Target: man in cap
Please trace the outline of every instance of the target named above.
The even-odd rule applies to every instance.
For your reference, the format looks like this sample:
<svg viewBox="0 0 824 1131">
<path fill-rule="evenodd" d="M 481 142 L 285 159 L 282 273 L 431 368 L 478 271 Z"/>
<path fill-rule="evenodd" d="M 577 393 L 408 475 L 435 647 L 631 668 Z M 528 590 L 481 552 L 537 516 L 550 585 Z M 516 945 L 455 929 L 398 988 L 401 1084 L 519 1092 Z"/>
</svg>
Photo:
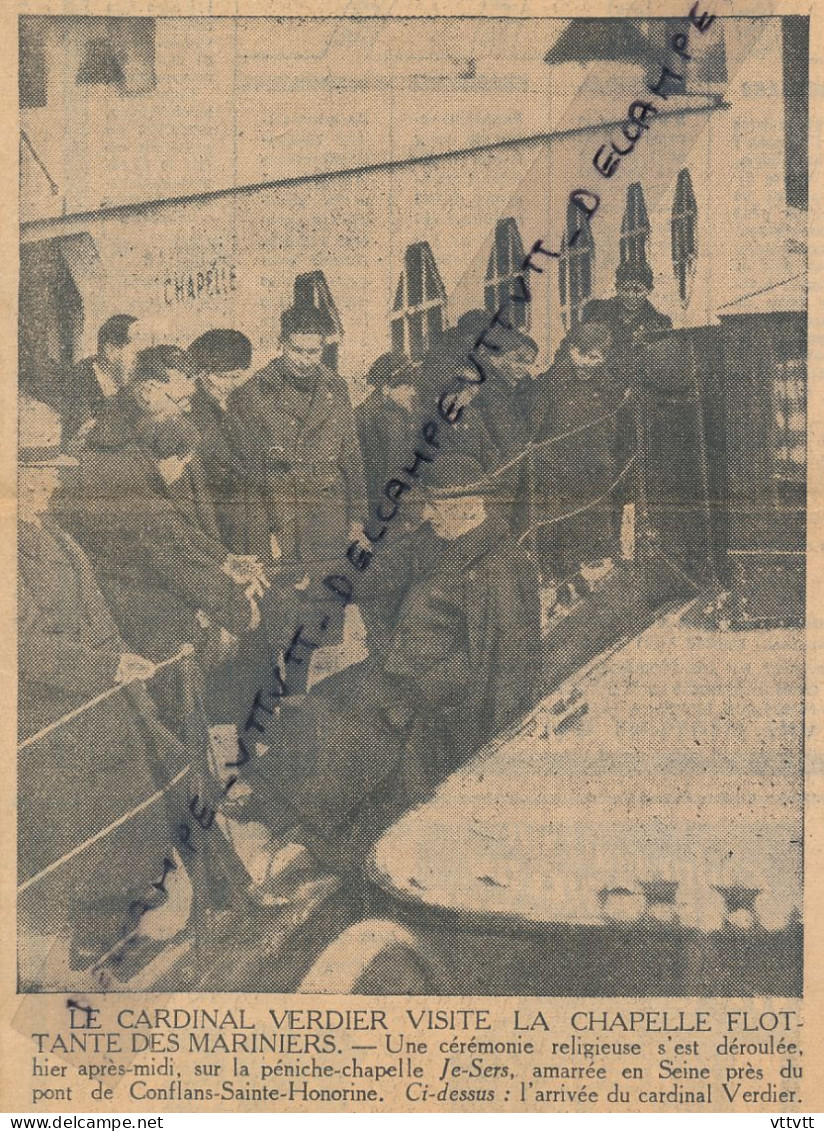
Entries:
<svg viewBox="0 0 824 1131">
<path fill-rule="evenodd" d="M 364 462 L 368 503 L 370 511 L 380 498 L 387 479 L 396 474 L 409 455 L 416 429 L 420 424 L 421 405 L 416 384 L 416 369 L 404 353 L 393 351 L 381 355 L 370 368 L 367 379 L 374 390 L 356 410 L 355 416 Z"/>
<path fill-rule="evenodd" d="M 251 340 L 242 332 L 232 329 L 212 329 L 199 336 L 188 349 L 197 388 L 193 398 L 193 411 L 200 401 L 207 397 L 210 407 L 215 406 L 223 416 L 227 412 L 229 396 L 249 379 L 252 356 Z"/>
<path fill-rule="evenodd" d="M 64 396 L 63 411 L 66 436 L 71 438 L 83 427 L 88 428 L 108 399 L 127 383 L 133 373 L 139 347 L 137 318 L 127 314 L 116 314 L 107 319 L 99 329 L 97 341 L 97 354 L 78 363 L 71 371 Z"/>
<path fill-rule="evenodd" d="M 584 310 L 583 321 L 601 323 L 609 329 L 611 342 L 607 360 L 612 372 L 633 393 L 633 403 L 619 420 L 619 443 L 623 452 L 636 449 L 641 426 L 642 403 L 646 381 L 645 353 L 649 346 L 658 342 L 672 330 L 672 319 L 656 310 L 649 299 L 653 286 L 653 275 L 648 263 L 642 262 L 622 262 L 616 270 L 616 294 L 612 298 L 590 300 Z M 623 483 L 621 488 L 624 504 L 633 504 L 638 518 L 638 495 L 640 482 L 637 472 Z"/>
<path fill-rule="evenodd" d="M 417 386 L 420 370 L 402 352 L 389 352 L 378 358 L 369 371 L 368 380 L 376 388 L 355 412 L 362 448 L 366 475 L 369 513 L 373 514 L 384 499 L 383 491 L 387 481 L 401 474 L 403 468 L 412 461 L 416 438 L 422 422 L 424 409 Z M 418 566 L 419 540 L 415 533 L 420 525 L 420 508 L 413 494 L 393 524 L 392 536 L 384 541 L 358 587 L 358 600 L 368 629 L 370 649 L 382 649 L 390 635 L 394 616 Z M 433 400 L 430 409 L 437 403 Z"/>
<path fill-rule="evenodd" d="M 449 330 L 423 363 L 423 378 L 431 404 L 436 404 L 440 393 L 461 378 L 464 383 L 458 395 L 458 404 L 465 408 L 472 402 L 472 410 L 454 427 L 464 452 L 476 459 L 489 478 L 485 493 L 490 506 L 503 506 L 515 530 L 522 521 L 520 513 L 526 484 L 525 461 L 521 458 L 531 437 L 531 368 L 539 351 L 536 343 L 527 335 L 505 323 L 493 323 L 493 314 L 474 308 L 461 315 L 453 332 Z"/>
<path fill-rule="evenodd" d="M 213 329 L 203 334 L 193 342 L 188 351 L 195 380 L 195 389 L 191 399 L 191 419 L 200 434 L 198 451 L 213 500 L 221 539 L 228 549 L 240 555 L 253 554 L 253 547 L 265 547 L 268 540 L 267 513 L 259 494 L 247 489 L 245 470 L 230 442 L 227 416 L 229 396 L 245 384 L 251 376 L 252 345 L 247 335 L 232 329 Z"/>
<path fill-rule="evenodd" d="M 645 341 L 673 328 L 671 318 L 657 311 L 648 298 L 653 289 L 653 277 L 651 269 L 645 262 L 623 262 L 616 269 L 616 295 L 608 299 L 593 299 L 586 304 L 582 321 L 603 323 L 611 333 L 611 363 L 616 372 L 633 374 L 638 366 L 638 352 Z"/>
<path fill-rule="evenodd" d="M 402 605 L 392 643 L 384 663 L 384 681 L 378 693 L 390 731 L 408 735 L 403 771 L 409 801 L 438 782 L 533 705 L 540 672 L 540 618 L 537 571 L 529 554 L 512 536 L 508 521 L 498 508 L 488 508 L 483 494 L 474 485 L 483 474 L 479 464 L 456 447 L 444 452 L 433 467 L 433 487 L 427 488 L 423 515 L 437 549 L 431 574 L 412 585 Z"/>
<path fill-rule="evenodd" d="M 154 664 L 125 645 L 82 548 L 57 522 L 49 505 L 63 475 L 79 462 L 61 450 L 61 421 L 54 408 L 23 396 L 19 408 L 18 577 L 18 729 L 21 740 L 29 740 L 18 760 L 18 790 L 21 802 L 18 857 L 21 880 L 29 880 L 155 792 L 186 762 L 186 753 L 158 721 L 152 702 L 139 682 L 153 675 Z M 160 803 L 136 817 L 129 837 L 111 836 L 62 867 L 60 886 L 51 885 L 45 905 L 42 885 L 29 889 L 41 898 L 20 897 L 19 920 L 25 948 L 25 934 L 74 932 L 72 961 L 75 968 L 87 965 L 119 941 L 131 899 L 149 889 L 165 852 L 174 858 L 171 829 Z M 124 690 L 45 734 L 40 733 L 118 683 Z M 159 928 L 174 935 L 186 922 L 170 907 L 172 918 Z M 169 892 L 183 879 L 170 876 Z M 99 919 L 93 908 L 109 908 Z M 161 902 L 157 891 L 152 906 Z"/>
<path fill-rule="evenodd" d="M 477 382 L 477 371 L 472 368 L 467 358 L 478 340 L 490 328 L 491 316 L 485 310 L 471 309 L 459 317 L 455 327 L 445 330 L 434 343 L 422 361 L 419 382 L 422 398 L 427 407 L 437 404 L 438 398 L 444 389 L 454 385 L 456 371 L 465 371 L 468 378 Z M 476 387 L 470 385 L 465 400 L 467 404 Z"/>
<path fill-rule="evenodd" d="M 250 546 L 248 551 L 279 566 L 291 581 L 303 602 L 325 601 L 328 595 L 319 583 L 340 560 L 365 513 L 366 495 L 362 456 L 351 402 L 345 382 L 321 363 L 324 345 L 330 329 L 328 319 L 315 306 L 295 306 L 285 310 L 281 318 L 282 353 L 229 397 L 227 416 L 234 450 L 245 471 L 248 489 L 257 494 L 267 513 L 268 546 Z"/>
<path fill-rule="evenodd" d="M 525 509 L 528 474 L 526 450 L 533 434 L 531 369 L 538 354 L 538 346 L 532 338 L 511 326 L 495 325 L 484 334 L 482 342 L 471 351 L 477 367 L 473 366 L 474 377 L 484 377 L 473 403 L 469 425 L 478 437 L 480 458 L 489 480 L 486 492 L 487 505 L 502 508 L 514 531 L 521 531 L 526 520 Z"/>
</svg>

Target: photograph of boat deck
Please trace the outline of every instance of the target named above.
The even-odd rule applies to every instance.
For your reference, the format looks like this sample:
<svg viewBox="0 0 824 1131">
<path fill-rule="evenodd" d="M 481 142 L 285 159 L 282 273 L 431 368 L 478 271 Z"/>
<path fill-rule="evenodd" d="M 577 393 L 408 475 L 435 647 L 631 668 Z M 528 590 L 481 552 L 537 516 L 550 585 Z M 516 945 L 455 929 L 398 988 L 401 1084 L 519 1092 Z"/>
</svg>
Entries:
<svg viewBox="0 0 824 1131">
<path fill-rule="evenodd" d="M 328 18 L 21 16 L 18 535 L 18 981 L 21 992 L 230 990 L 378 994 L 798 995 L 802 992 L 806 502 L 808 18 L 693 16 L 681 18 Z"/>
</svg>

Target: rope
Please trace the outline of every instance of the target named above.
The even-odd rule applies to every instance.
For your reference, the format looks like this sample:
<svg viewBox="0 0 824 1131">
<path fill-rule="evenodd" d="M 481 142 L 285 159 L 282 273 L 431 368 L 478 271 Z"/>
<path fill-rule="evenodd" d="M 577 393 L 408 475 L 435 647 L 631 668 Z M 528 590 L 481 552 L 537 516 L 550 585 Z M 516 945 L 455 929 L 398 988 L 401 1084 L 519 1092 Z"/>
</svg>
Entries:
<svg viewBox="0 0 824 1131">
<path fill-rule="evenodd" d="M 752 298 L 762 295 L 806 276 L 807 272 L 803 271 L 792 276 L 780 281 L 743 296 L 731 302 L 722 305 L 717 309 L 722 310 L 734 307 Z"/>
<path fill-rule="evenodd" d="M 32 736 L 19 743 L 17 748 L 19 752 L 39 741 L 53 731 L 65 725 L 100 703 L 112 697 L 129 684 L 118 683 L 79 706 L 57 720 L 49 724 Z M 193 653 L 193 645 L 187 644 L 175 655 L 152 666 L 152 671 L 140 680 L 132 680 L 128 682 L 143 682 L 154 677 L 158 672 L 179 662 L 185 657 Z"/>
<path fill-rule="evenodd" d="M 633 456 L 624 467 L 619 475 L 605 492 L 593 500 L 571 512 L 544 521 L 525 531 L 518 540 L 520 545 L 538 529 L 557 524 L 593 508 L 609 497 L 625 476 L 630 469 L 636 462 L 636 456 Z"/>
<path fill-rule="evenodd" d="M 488 473 L 482 478 L 473 482 L 461 485 L 461 491 L 484 487 L 497 477 L 518 464 L 531 454 L 543 448 L 591 429 L 608 420 L 617 419 L 620 412 L 632 398 L 631 392 L 627 391 L 621 401 L 615 409 L 581 425 L 562 433 L 556 434 L 536 443 L 531 441 L 514 457 Z"/>
<path fill-rule="evenodd" d="M 49 874 L 115 830 L 158 800 L 179 782 L 189 773 L 191 766 L 187 765 L 161 789 L 81 844 L 72 849 L 63 856 L 49 865 L 41 871 L 18 886 L 17 893 L 21 894 Z"/>
</svg>

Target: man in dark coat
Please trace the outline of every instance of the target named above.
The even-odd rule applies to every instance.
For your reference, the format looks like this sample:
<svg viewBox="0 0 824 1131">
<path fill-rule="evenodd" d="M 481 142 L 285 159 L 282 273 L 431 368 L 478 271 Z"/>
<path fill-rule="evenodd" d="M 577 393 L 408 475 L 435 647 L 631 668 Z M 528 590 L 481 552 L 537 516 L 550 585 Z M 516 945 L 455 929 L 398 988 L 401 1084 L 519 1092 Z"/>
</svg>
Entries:
<svg viewBox="0 0 824 1131">
<path fill-rule="evenodd" d="M 533 381 L 530 372 L 538 353 L 538 347 L 534 340 L 523 332 L 496 325 L 486 336 L 487 345 L 482 344 L 475 352 L 486 379 L 480 387 L 478 397 L 472 408 L 472 415 L 478 414 L 482 420 L 493 451 L 490 456 L 491 469 L 506 462 L 523 450 L 532 435 L 531 420 L 531 398 L 525 395 L 532 390 Z"/>
<path fill-rule="evenodd" d="M 186 752 L 161 725 L 140 681 L 153 675 L 152 663 L 125 645 L 98 586 L 86 554 L 55 520 L 49 505 L 64 470 L 78 463 L 60 450 L 60 418 L 52 407 L 22 396 L 20 403 L 18 604 L 19 639 L 18 728 L 22 745 L 18 759 L 19 827 L 18 871 L 25 891 L 20 896 L 21 966 L 37 977 L 26 959 L 26 934 L 73 934 L 71 958 L 75 969 L 89 964 L 127 934 L 129 901 L 149 892 L 165 854 L 173 857 L 173 834 L 163 804 L 143 805 L 186 763 Z M 94 835 L 141 804 L 145 811 L 97 841 Z M 65 718 L 75 709 L 119 685 L 123 688 L 76 718 Z M 184 926 L 187 914 L 164 927 L 173 934 Z M 78 845 L 90 840 L 88 847 L 77 854 Z"/>
<path fill-rule="evenodd" d="M 620 526 L 622 473 L 632 453 L 620 441 L 630 430 L 623 416 L 631 414 L 627 389 L 607 365 L 611 341 L 609 329 L 603 324 L 593 322 L 577 325 L 568 336 L 563 350 L 547 375 L 541 421 L 536 432 L 535 474 L 535 542 L 544 577 L 562 583 L 561 598 L 568 601 L 583 595 L 590 581 L 600 580 L 611 570 L 616 553 Z"/>
<path fill-rule="evenodd" d="M 414 536 L 423 546 L 420 577 L 414 578 L 392 620 L 392 637 L 386 645 L 305 695 L 290 694 L 282 702 L 267 756 L 252 760 L 245 770 L 243 819 L 262 821 L 276 835 L 299 839 L 321 855 L 347 836 L 362 848 L 368 839 L 531 706 L 540 676 L 540 615 L 537 572 L 529 555 L 512 537 L 508 520 L 486 510 L 484 497 L 473 484 L 485 478 L 482 463 L 461 454 L 461 436 L 433 463 L 434 492 L 422 486 L 427 498 L 424 527 Z"/>
<path fill-rule="evenodd" d="M 537 570 L 528 552 L 513 538 L 508 521 L 498 512 L 488 509 L 483 495 L 474 487 L 480 468 L 456 449 L 438 457 L 434 488 L 428 489 L 424 516 L 440 549 L 432 573 L 412 586 L 401 608 L 393 642 L 385 663 L 385 681 L 380 693 L 390 730 L 408 735 L 403 770 L 410 798 L 441 780 L 534 704 L 540 673 L 540 614 Z"/>
<path fill-rule="evenodd" d="M 501 515 L 486 512 L 483 496 L 467 492 L 461 484 L 473 482 L 482 471 L 475 461 L 453 452 L 439 464 L 438 487 L 427 491 L 426 522 L 417 537 L 432 540 L 427 570 L 412 582 L 395 620 L 393 640 L 383 653 L 369 655 L 344 637 L 344 666 L 308 692 L 280 699 L 280 711 L 266 733 L 267 755 L 252 759 L 243 771 L 243 782 L 235 794 L 241 819 L 259 821 L 277 838 L 298 840 L 324 861 L 357 859 L 385 826 L 429 793 L 439 782 L 534 705 L 540 680 L 540 616 L 537 572 L 529 555 L 516 543 Z"/>
<path fill-rule="evenodd" d="M 478 456 L 487 474 L 488 483 L 483 491 L 488 507 L 498 509 L 515 532 L 521 532 L 527 520 L 527 496 L 530 473 L 529 459 L 526 452 L 533 433 L 531 368 L 538 354 L 538 347 L 532 338 L 518 330 L 497 325 L 484 336 L 488 345 L 480 345 L 473 353 L 485 379 L 479 387 L 468 414 L 468 424 L 477 445 Z"/>
<path fill-rule="evenodd" d="M 514 529 L 520 529 L 524 520 L 523 509 L 528 476 L 528 461 L 521 458 L 532 436 L 532 382 L 530 371 L 538 352 L 535 341 L 519 330 L 499 323 L 493 325 L 491 313 L 477 309 L 464 312 L 453 331 L 448 331 L 425 359 L 422 368 L 422 383 L 427 392 L 429 405 L 436 405 L 439 394 L 446 388 L 454 388 L 457 376 L 462 376 L 464 384 L 459 394 L 460 402 L 467 410 L 455 428 L 455 436 L 465 454 L 478 462 L 487 480 L 486 485 L 479 484 L 490 506 L 501 507 Z"/>
<path fill-rule="evenodd" d="M 363 456 L 369 510 L 373 509 L 382 496 L 383 487 L 387 480 L 396 475 L 410 456 L 416 431 L 420 426 L 422 408 L 416 382 L 417 369 L 402 352 L 389 352 L 378 358 L 369 370 L 367 380 L 375 389 L 355 410 L 355 418 Z"/>
<path fill-rule="evenodd" d="M 391 352 L 381 356 L 370 369 L 368 377 L 375 390 L 356 410 L 356 421 L 362 448 L 366 477 L 369 514 L 373 514 L 384 498 L 383 489 L 387 481 L 401 474 L 403 468 L 412 462 L 415 444 L 423 419 L 424 408 L 418 389 L 420 370 L 403 353 Z M 369 634 L 369 645 L 372 650 L 382 650 L 390 636 L 395 615 L 417 567 L 419 543 L 415 533 L 420 525 L 420 509 L 413 496 L 393 524 L 392 537 L 383 542 L 368 571 L 359 581 L 358 600 Z M 433 399 L 430 409 L 434 410 L 436 403 Z"/>
<path fill-rule="evenodd" d="M 672 320 L 655 309 L 648 297 L 653 288 L 652 271 L 646 263 L 624 262 L 616 269 L 616 295 L 608 299 L 594 299 L 585 304 L 583 322 L 596 322 L 607 326 L 611 334 L 610 365 L 615 372 L 629 378 L 638 368 L 640 351 L 647 340 L 672 327 Z"/>
<path fill-rule="evenodd" d="M 616 380 L 631 390 L 634 400 L 632 410 L 622 413 L 619 422 L 619 445 L 624 452 L 637 447 L 639 433 L 641 405 L 645 380 L 643 357 L 648 346 L 665 337 L 672 328 L 672 319 L 656 310 L 648 298 L 654 288 L 652 271 L 646 262 L 624 262 L 616 270 L 616 295 L 609 299 L 593 299 L 585 305 L 583 320 L 607 326 L 611 341 L 607 363 Z M 639 488 L 638 474 L 626 478 L 619 491 L 624 503 L 636 502 Z M 636 522 L 641 517 L 636 512 Z"/>
<path fill-rule="evenodd" d="M 20 403 L 19 609 L 20 643 L 19 676 L 21 736 L 34 733 L 113 684 L 152 671 L 152 662 L 127 650 L 100 590 L 87 556 L 73 538 L 60 527 L 48 508 L 63 468 L 76 468 L 78 461 L 60 451 L 60 418 L 51 407 L 23 396 Z M 45 439 L 42 444 L 31 439 L 38 431 Z"/>
<path fill-rule="evenodd" d="M 357 522 L 364 520 L 366 499 L 363 462 L 347 384 L 320 362 L 329 325 L 316 307 L 292 307 L 281 318 L 282 353 L 228 398 L 228 416 L 233 446 L 245 468 L 248 488 L 262 499 L 268 515 L 269 545 L 248 548 L 266 561 L 268 557 L 313 591 L 331 562 L 339 562 Z"/>
<path fill-rule="evenodd" d="M 65 503 L 72 527 L 92 558 L 123 637 L 137 650 L 157 661 L 177 652 L 183 643 L 201 642 L 206 668 L 218 666 L 235 650 L 238 638 L 260 624 L 260 602 L 269 583 L 259 561 L 231 554 L 220 540 L 220 530 L 197 447 L 199 436 L 187 414 L 194 388 L 187 355 L 173 346 L 156 346 L 140 354 L 134 380 L 90 433 L 87 450 L 81 452 L 78 484 Z"/>
<path fill-rule="evenodd" d="M 63 411 L 65 433 L 69 439 L 96 418 L 108 400 L 127 384 L 134 370 L 138 351 L 137 319 L 131 315 L 119 314 L 108 318 L 99 329 L 97 355 L 80 361 L 70 372 L 64 394 Z"/>
<path fill-rule="evenodd" d="M 424 357 L 420 368 L 419 387 L 425 408 L 430 409 L 437 404 L 438 398 L 443 390 L 454 386 L 456 372 L 468 364 L 468 355 L 480 337 L 490 328 L 491 316 L 485 310 L 470 309 L 459 317 L 455 326 L 444 331 L 436 340 Z"/>
<path fill-rule="evenodd" d="M 221 541 L 234 554 L 247 555 L 254 553 L 253 547 L 266 549 L 268 541 L 267 511 L 259 494 L 246 488 L 245 469 L 231 443 L 226 416 L 230 395 L 246 383 L 251 375 L 252 345 L 247 336 L 233 329 L 215 329 L 206 332 L 194 341 L 188 350 L 195 379 L 195 389 L 192 395 L 190 417 L 200 435 L 198 452 L 214 504 Z"/>
</svg>

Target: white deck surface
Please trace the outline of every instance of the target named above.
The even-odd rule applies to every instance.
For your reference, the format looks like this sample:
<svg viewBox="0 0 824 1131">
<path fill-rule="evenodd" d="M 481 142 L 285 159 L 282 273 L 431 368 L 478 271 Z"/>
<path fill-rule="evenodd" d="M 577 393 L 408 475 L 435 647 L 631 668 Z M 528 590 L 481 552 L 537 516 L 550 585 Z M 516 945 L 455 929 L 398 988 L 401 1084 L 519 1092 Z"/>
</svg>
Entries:
<svg viewBox="0 0 824 1131">
<path fill-rule="evenodd" d="M 543 701 L 515 735 L 485 751 L 442 784 L 431 801 L 410 812 L 379 841 L 370 860 L 370 873 L 382 888 L 413 903 L 535 923 L 595 924 L 604 922 L 604 889 L 627 889 L 608 901 L 614 917 L 632 919 L 646 907 L 640 883 L 658 880 L 678 881 L 675 909 L 684 923 L 707 930 L 721 925 L 725 900 L 711 885 L 734 885 L 762 890 L 754 905 L 764 927 L 779 928 L 800 907 L 803 632 L 789 629 L 723 633 L 690 625 L 689 609 L 662 618 L 620 650 L 604 658 Z M 552 706 L 579 689 L 588 712 L 559 735 Z"/>
</svg>

